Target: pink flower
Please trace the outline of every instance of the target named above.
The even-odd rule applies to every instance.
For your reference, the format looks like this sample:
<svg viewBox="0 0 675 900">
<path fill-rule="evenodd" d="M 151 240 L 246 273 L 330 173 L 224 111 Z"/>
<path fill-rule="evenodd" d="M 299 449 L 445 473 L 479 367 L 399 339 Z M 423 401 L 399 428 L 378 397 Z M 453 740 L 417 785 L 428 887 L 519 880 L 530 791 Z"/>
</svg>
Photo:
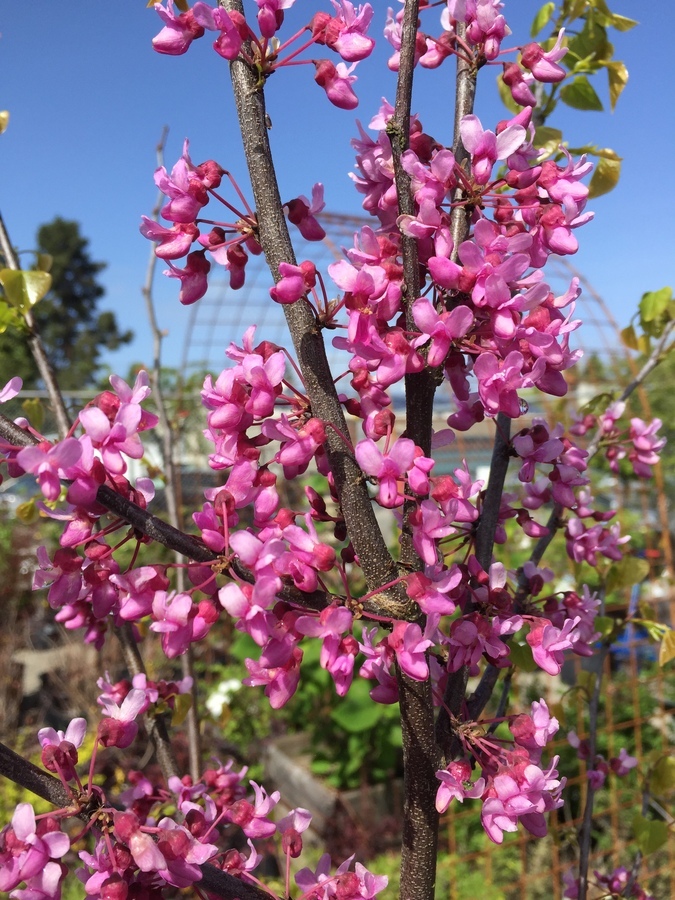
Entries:
<svg viewBox="0 0 675 900">
<path fill-rule="evenodd" d="M 34 809 L 30 803 L 19 803 L 14 811 L 10 825 L 5 827 L 0 834 L 0 891 L 10 891 L 17 887 L 20 882 L 38 876 L 50 859 L 61 859 L 70 848 L 70 841 L 67 835 L 57 830 L 53 830 L 55 822 L 54 818 L 45 820 L 40 825 L 36 825 Z"/>
<path fill-rule="evenodd" d="M 488 789 L 481 813 L 482 824 L 489 838 L 496 843 L 502 844 L 504 832 L 513 832 L 517 831 L 518 819 L 536 837 L 544 836 L 547 832 L 546 821 L 543 814 L 562 805 L 560 795 L 566 779 L 558 779 L 558 774 L 554 767 L 558 760 L 557 756 L 548 770 L 545 771 L 533 764 L 522 767 L 514 767 L 495 776 Z"/>
<path fill-rule="evenodd" d="M 438 546 L 437 542 L 455 532 L 455 528 L 450 524 L 451 520 L 444 515 L 434 500 L 424 500 L 411 514 L 410 518 L 413 534 L 413 542 L 415 549 L 425 563 L 432 566 L 438 562 Z"/>
<path fill-rule="evenodd" d="M 227 815 L 228 820 L 240 826 L 248 838 L 255 839 L 269 837 L 276 831 L 276 825 L 266 817 L 280 800 L 280 794 L 277 790 L 268 795 L 264 788 L 252 781 L 250 783 L 254 790 L 255 796 L 254 805 L 246 800 L 238 800 L 229 809 Z"/>
<path fill-rule="evenodd" d="M 302 851 L 303 841 L 301 835 L 310 825 L 312 816 L 308 810 L 298 807 L 277 822 L 277 831 L 281 834 L 282 838 L 281 843 L 283 852 L 293 858 L 298 858 Z"/>
<path fill-rule="evenodd" d="M 457 306 L 451 311 L 438 314 L 428 299 L 419 298 L 412 305 L 413 316 L 415 323 L 422 333 L 419 337 L 413 341 L 412 346 L 416 348 L 425 344 L 430 340 L 427 356 L 428 365 L 434 367 L 441 365 L 447 356 L 451 343 L 467 334 L 474 321 L 474 315 L 467 306 Z"/>
<path fill-rule="evenodd" d="M 159 53 L 171 55 L 181 55 L 185 53 L 194 39 L 201 37 L 204 33 L 204 29 L 196 21 L 192 10 L 175 15 L 173 0 L 168 0 L 166 10 L 160 3 L 156 3 L 154 7 L 161 19 L 165 22 L 165 26 L 152 41 L 153 49 Z"/>
<path fill-rule="evenodd" d="M 373 16 L 373 9 L 369 2 L 359 7 L 358 12 L 354 12 L 354 5 L 348 0 L 341 0 L 341 4 L 335 0 L 331 0 L 337 13 L 334 17 L 322 12 L 315 14 L 310 25 L 315 42 L 326 45 L 337 52 L 345 60 L 349 62 L 359 61 L 369 56 L 375 44 L 373 39 L 365 35 Z"/>
<path fill-rule="evenodd" d="M 207 290 L 208 286 L 207 276 L 212 266 L 205 256 L 205 251 L 194 251 L 187 256 L 185 267 L 181 269 L 175 266 L 169 261 L 170 268 L 164 271 L 165 275 L 174 278 L 178 278 L 181 282 L 179 297 L 180 302 L 185 305 L 190 305 L 203 297 Z"/>
<path fill-rule="evenodd" d="M 319 241 L 324 239 L 326 233 L 319 223 L 316 217 L 325 207 L 323 196 L 324 192 L 323 184 L 317 182 L 312 189 L 312 198 L 311 202 L 303 195 L 290 201 L 286 204 L 289 220 L 297 227 L 304 238 L 309 241 Z"/>
<path fill-rule="evenodd" d="M 166 860 L 150 834 L 143 831 L 140 821 L 133 812 L 116 812 L 114 814 L 114 833 L 116 838 L 128 848 L 135 863 L 142 872 L 157 872 L 166 868 Z"/>
<path fill-rule="evenodd" d="M 0 390 L 0 403 L 4 403 L 14 398 L 21 390 L 23 383 L 20 377 L 16 376 L 8 381 L 6 385 Z"/>
<path fill-rule="evenodd" d="M 357 80 L 357 76 L 351 75 L 356 63 L 348 68 L 344 63 L 339 63 L 336 67 L 330 60 L 313 61 L 316 68 L 315 81 L 325 90 L 329 100 L 338 108 L 350 110 L 358 107 L 358 99 L 350 86 Z"/>
<path fill-rule="evenodd" d="M 411 678 L 418 681 L 426 680 L 430 674 L 426 657 L 426 651 L 435 643 L 429 636 L 435 634 L 436 626 L 440 617 L 436 614 L 428 617 L 424 635 L 418 624 L 401 621 L 396 622 L 392 631 L 387 640 L 390 648 L 394 651 L 400 668 Z"/>
<path fill-rule="evenodd" d="M 171 228 L 167 228 L 159 223 L 143 215 L 140 230 L 144 236 L 158 245 L 155 249 L 156 256 L 165 259 L 177 259 L 187 254 L 192 244 L 199 236 L 199 229 L 193 222 L 185 223 L 175 223 Z"/>
<path fill-rule="evenodd" d="M 442 814 L 447 810 L 451 801 L 456 798 L 462 804 L 464 799 L 481 797 L 485 789 L 486 781 L 481 777 L 471 784 L 471 776 L 472 772 L 470 764 L 464 760 L 456 760 L 449 763 L 446 769 L 435 772 L 441 783 L 438 789 L 436 799 L 436 810 Z"/>
<path fill-rule="evenodd" d="M 629 771 L 638 765 L 638 759 L 628 754 L 625 748 L 621 748 L 618 757 L 614 757 L 610 759 L 609 764 L 612 771 L 619 777 L 625 776 Z"/>
<path fill-rule="evenodd" d="M 245 660 L 245 664 L 249 672 L 249 676 L 243 681 L 244 684 L 254 686 L 265 685 L 265 694 L 269 699 L 272 709 L 280 709 L 293 695 L 298 685 L 300 674 L 300 664 L 303 654 L 301 648 L 295 647 L 288 661 L 281 666 L 268 668 L 250 659 Z"/>
<path fill-rule="evenodd" d="M 52 728 L 43 728 L 38 731 L 38 739 L 42 748 L 41 761 L 48 771 L 58 773 L 60 772 L 67 781 L 76 776 L 74 767 L 78 761 L 77 748 L 81 746 L 86 732 L 87 724 L 85 718 L 75 718 L 69 724 L 65 732 L 56 731 Z"/>
<path fill-rule="evenodd" d="M 377 479 L 378 485 L 377 501 L 385 508 L 394 508 L 401 505 L 404 501 L 404 495 L 399 492 L 398 484 L 412 468 L 416 458 L 415 453 L 417 448 L 412 440 L 405 438 L 398 438 L 386 453 L 382 452 L 373 440 L 369 439 L 358 442 L 355 448 L 355 454 L 357 461 L 365 473 Z"/>
<path fill-rule="evenodd" d="M 229 14 L 221 7 L 214 9 L 204 2 L 196 2 L 192 8 L 195 21 L 205 29 L 221 32 L 213 45 L 216 52 L 225 59 L 232 60 L 236 58 L 241 48 L 242 42 L 242 32 L 247 35 L 248 29 L 245 22 L 240 15 L 235 11 Z"/>
<path fill-rule="evenodd" d="M 496 161 L 505 159 L 515 152 L 523 143 L 526 137 L 526 130 L 522 125 L 514 124 L 509 125 L 497 135 L 490 131 L 484 131 L 478 117 L 474 115 L 463 116 L 460 126 L 462 140 L 466 149 L 472 155 L 471 164 L 473 176 L 478 184 L 484 185 L 489 182 L 493 166 Z"/>
<path fill-rule="evenodd" d="M 135 721 L 136 717 L 147 709 L 149 704 L 144 690 L 131 689 L 120 706 L 106 697 L 102 697 L 102 705 L 107 717 L 103 719 L 99 726 L 98 733 L 98 739 L 104 747 L 113 746 L 123 749 L 129 746 L 133 741 L 138 731 L 138 726 Z"/>
<path fill-rule="evenodd" d="M 564 34 L 564 29 L 560 29 L 555 46 L 549 52 L 544 52 L 541 46 L 536 43 L 531 43 L 522 48 L 521 55 L 521 61 L 523 66 L 531 71 L 533 75 L 540 83 L 556 83 L 562 81 L 566 76 L 566 70 L 556 63 L 565 56 L 568 48 L 561 46 Z"/>
<path fill-rule="evenodd" d="M 274 301 L 284 304 L 294 303 L 309 292 L 314 286 L 316 282 L 316 266 L 309 261 L 304 261 L 298 267 L 284 262 L 279 263 L 279 273 L 281 277 L 274 287 L 270 288 L 270 295 Z"/>
<path fill-rule="evenodd" d="M 542 751 L 546 744 L 559 729 L 558 720 L 550 715 L 546 702 L 542 700 L 532 702 L 531 715 L 523 714 L 519 715 L 508 725 L 517 744 L 527 749 L 530 753 L 530 757 L 533 762 L 538 762 L 541 757 Z"/>
<path fill-rule="evenodd" d="M 19 451 L 16 458 L 18 463 L 24 470 L 37 476 L 38 483 L 46 499 L 53 501 L 59 497 L 61 490 L 61 479 L 68 477 L 66 470 L 75 466 L 81 457 L 82 449 L 78 441 L 74 438 L 67 438 L 53 445 L 44 441 L 37 445 L 26 447 Z"/>
<path fill-rule="evenodd" d="M 660 419 L 655 419 L 648 425 L 641 419 L 632 417 L 630 428 L 630 439 L 633 443 L 633 449 L 629 453 L 629 459 L 637 476 L 647 478 L 651 477 L 652 472 L 651 467 L 657 464 L 659 460 L 659 453 L 665 445 L 666 438 L 656 439 L 656 432 L 663 426 Z"/>
<path fill-rule="evenodd" d="M 555 627 L 546 618 L 536 619 L 530 626 L 530 630 L 526 639 L 531 648 L 536 664 L 550 675 L 559 675 L 564 659 L 564 651 L 573 649 L 576 638 L 575 629 L 581 620 L 579 616 L 572 619 L 567 619 L 561 629 Z"/>
<path fill-rule="evenodd" d="M 173 658 L 185 652 L 190 642 L 192 635 L 192 626 L 190 615 L 193 609 L 192 598 L 186 594 L 167 593 L 166 591 L 156 591 L 152 605 L 152 611 L 154 619 L 150 627 L 153 631 L 162 633 L 162 648 L 169 659 Z"/>
<path fill-rule="evenodd" d="M 157 849 L 165 861 L 165 866 L 157 870 L 159 875 L 168 883 L 179 888 L 189 887 L 202 878 L 201 866 L 218 853 L 220 848 L 218 846 L 197 840 L 185 827 L 166 817 L 159 820 L 157 836 Z"/>
</svg>

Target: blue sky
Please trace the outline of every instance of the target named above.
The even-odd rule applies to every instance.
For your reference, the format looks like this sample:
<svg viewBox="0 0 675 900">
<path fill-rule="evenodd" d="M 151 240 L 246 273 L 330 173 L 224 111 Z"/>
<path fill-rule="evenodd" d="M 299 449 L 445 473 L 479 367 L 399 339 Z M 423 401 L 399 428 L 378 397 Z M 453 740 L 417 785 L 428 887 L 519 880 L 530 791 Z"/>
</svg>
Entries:
<svg viewBox="0 0 675 900">
<path fill-rule="evenodd" d="M 209 38 L 196 42 L 184 57 L 165 57 L 154 53 L 149 43 L 160 27 L 159 17 L 140 0 L 115 4 L 92 0 L 74 0 L 55 9 L 43 0 L 28 5 L 22 0 L 3 0 L 0 18 L 0 108 L 11 111 L 10 127 L 0 139 L 0 207 L 15 246 L 30 250 L 38 225 L 58 215 L 80 221 L 94 258 L 109 263 L 102 277 L 107 293 L 102 305 L 115 311 L 122 326 L 135 329 L 136 342 L 106 359 L 113 369 L 125 375 L 130 363 L 150 359 L 149 335 L 140 294 L 150 246 L 137 230 L 140 219 L 154 204 L 155 147 L 164 124 L 171 128 L 166 157 L 168 167 L 179 157 L 184 137 L 189 137 L 194 161 L 213 158 L 247 181 L 229 86 L 227 63 L 211 50 Z M 614 34 L 616 57 L 626 62 L 631 78 L 615 112 L 579 113 L 559 107 L 549 124 L 561 128 L 572 145 L 590 142 L 615 149 L 624 159 L 622 179 L 614 193 L 591 202 L 596 220 L 577 233 L 582 248 L 572 260 L 600 293 L 621 325 L 627 323 L 642 293 L 673 283 L 674 238 L 670 222 L 675 196 L 669 157 L 675 144 L 675 91 L 672 67 L 672 36 L 675 8 L 671 0 L 643 3 L 609 0 L 612 10 L 641 21 L 630 33 Z M 315 180 L 325 183 L 327 208 L 334 212 L 359 213 L 360 201 L 346 175 L 354 165 L 349 140 L 355 133 L 355 117 L 367 124 L 383 96 L 393 100 L 396 81 L 383 65 L 389 50 L 378 25 L 372 32 L 380 44 L 374 60 L 358 65 L 356 89 L 361 105 L 353 113 L 334 109 L 313 81 L 314 67 L 296 67 L 274 75 L 268 82 L 268 106 L 273 124 L 271 135 L 284 199 L 310 192 Z M 450 143 L 454 67 L 447 64 L 439 72 L 420 78 L 413 105 L 428 130 L 439 140 Z M 161 325 L 169 332 L 165 347 L 166 364 L 179 365 L 189 312 L 177 302 L 177 282 L 158 276 L 155 293 Z M 529 41 L 529 25 L 540 2 L 512 0 L 503 9 L 513 30 L 510 47 Z M 488 71 L 480 82 L 476 111 L 487 129 L 506 116 Z M 287 21 L 299 28 L 316 10 L 329 8 L 328 0 L 298 0 Z M 372 0 L 377 16 L 383 22 L 388 3 Z M 605 102 L 608 94 L 603 76 L 598 90 Z"/>
</svg>

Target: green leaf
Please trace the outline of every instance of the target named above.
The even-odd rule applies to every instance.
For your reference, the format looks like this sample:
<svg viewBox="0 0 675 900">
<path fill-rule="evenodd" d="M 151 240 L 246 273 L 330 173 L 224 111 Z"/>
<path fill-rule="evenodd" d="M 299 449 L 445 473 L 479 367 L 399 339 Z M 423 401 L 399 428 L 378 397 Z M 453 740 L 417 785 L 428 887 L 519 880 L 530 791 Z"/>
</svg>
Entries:
<svg viewBox="0 0 675 900">
<path fill-rule="evenodd" d="M 669 629 L 662 638 L 659 655 L 659 665 L 663 666 L 673 659 L 675 658 L 675 632 L 673 629 Z"/>
<path fill-rule="evenodd" d="M 640 813 L 636 813 L 633 818 L 633 829 L 635 838 L 641 852 L 646 855 L 654 852 L 664 845 L 668 838 L 668 825 L 663 821 L 646 819 Z"/>
<path fill-rule="evenodd" d="M 25 524 L 34 524 L 39 518 L 39 513 L 34 499 L 31 499 L 17 506 L 15 514 L 18 519 Z"/>
<path fill-rule="evenodd" d="M 51 286 L 52 278 L 48 273 L 37 271 L 27 271 L 7 269 L 1 269 L 0 274 L 0 283 L 3 287 L 5 294 L 5 299 L 14 307 L 24 313 L 30 309 L 47 294 Z"/>
<path fill-rule="evenodd" d="M 583 416 L 590 414 L 595 415 L 599 413 L 604 413 L 607 408 L 613 403 L 616 398 L 614 393 L 604 392 L 595 396 L 582 407 L 579 412 Z"/>
<path fill-rule="evenodd" d="M 545 126 L 541 126 L 536 129 L 533 145 L 538 149 L 544 150 L 548 156 L 557 153 L 563 138 L 563 135 L 561 130 Z"/>
<path fill-rule="evenodd" d="M 563 62 L 570 68 L 577 68 L 581 62 L 585 69 L 597 70 L 600 60 L 611 60 L 613 55 L 613 48 L 607 37 L 606 29 L 592 16 L 588 15 L 585 20 L 583 29 L 568 40 L 568 54 L 563 58 Z"/>
<path fill-rule="evenodd" d="M 6 129 L 8 125 L 10 115 L 8 110 L 2 110 L 0 113 L 0 134 L 2 134 Z"/>
<path fill-rule="evenodd" d="M 638 350 L 638 339 L 632 324 L 631 324 L 620 331 L 622 343 L 628 348 L 634 350 Z"/>
<path fill-rule="evenodd" d="M 601 637 L 606 638 L 610 636 L 614 630 L 617 623 L 612 617 L 606 616 L 596 616 L 593 627 L 595 631 L 600 632 Z"/>
<path fill-rule="evenodd" d="M 580 17 L 585 12 L 587 3 L 586 0 L 564 0 L 563 7 L 563 12 L 569 23 Z"/>
<path fill-rule="evenodd" d="M 671 756 L 663 757 L 658 761 L 652 770 L 649 781 L 649 791 L 660 796 L 670 792 L 675 788 L 675 756 Z"/>
<path fill-rule="evenodd" d="M 625 32 L 630 30 L 640 23 L 637 21 L 621 15 L 613 13 L 611 16 L 611 24 L 618 32 Z"/>
<path fill-rule="evenodd" d="M 531 28 L 530 33 L 533 38 L 548 24 L 555 9 L 555 2 L 546 2 L 539 10 L 535 16 Z"/>
<path fill-rule="evenodd" d="M 257 658 L 259 654 L 260 649 L 251 636 L 247 634 L 239 634 L 233 640 L 228 653 L 237 661 L 242 663 L 247 658 Z"/>
<path fill-rule="evenodd" d="M 351 734 L 357 734 L 371 729 L 377 725 L 383 714 L 381 705 L 372 702 L 364 703 L 358 698 L 352 698 L 351 691 L 345 700 L 334 708 L 331 713 L 331 719 L 343 730 Z"/>
<path fill-rule="evenodd" d="M 171 725 L 175 727 L 181 725 L 184 721 L 192 705 L 192 698 L 190 694 L 178 694 L 174 699 L 174 705 L 173 714 L 171 720 Z"/>
<path fill-rule="evenodd" d="M 619 61 L 606 62 L 606 67 L 608 75 L 610 99 L 610 107 L 613 112 L 617 102 L 628 81 L 628 70 L 624 63 Z"/>
<path fill-rule="evenodd" d="M 669 305 L 673 299 L 673 292 L 671 287 L 664 287 L 659 290 L 643 294 L 639 306 L 640 317 L 643 327 L 647 323 L 651 322 L 661 317 L 667 310 Z"/>
<path fill-rule="evenodd" d="M 633 622 L 646 630 L 651 640 L 657 643 L 661 641 L 669 630 L 668 626 L 652 619 L 643 620 L 639 618 L 633 618 Z"/>
<path fill-rule="evenodd" d="M 36 252 L 36 262 L 35 266 L 37 270 L 44 272 L 50 272 L 53 262 L 53 256 L 48 253 L 44 253 Z"/>
<path fill-rule="evenodd" d="M 600 158 L 621 162 L 623 158 L 610 148 L 600 148 L 596 146 L 592 146 L 581 152 L 586 152 Z"/>
<path fill-rule="evenodd" d="M 594 198 L 607 193 L 614 189 L 619 180 L 621 169 L 621 161 L 617 161 L 603 157 L 601 157 L 597 163 L 589 185 L 589 198 Z"/>
<path fill-rule="evenodd" d="M 588 79 L 585 75 L 576 76 L 573 81 L 562 88 L 559 95 L 561 100 L 569 106 L 575 109 L 584 110 L 603 111 L 603 106 L 601 101 Z"/>
<path fill-rule="evenodd" d="M 0 302 L 0 333 L 5 332 L 9 328 L 21 328 L 26 326 L 23 318 L 19 312 L 13 307 L 4 302 Z"/>
<path fill-rule="evenodd" d="M 630 556 L 625 556 L 619 561 L 612 564 L 608 572 L 606 589 L 608 593 L 615 590 L 633 586 L 643 581 L 649 574 L 649 563 L 645 560 Z"/>
<path fill-rule="evenodd" d="M 538 668 L 533 658 L 531 647 L 527 644 L 520 644 L 512 643 L 509 645 L 510 655 L 510 663 L 525 672 L 535 672 Z"/>
</svg>

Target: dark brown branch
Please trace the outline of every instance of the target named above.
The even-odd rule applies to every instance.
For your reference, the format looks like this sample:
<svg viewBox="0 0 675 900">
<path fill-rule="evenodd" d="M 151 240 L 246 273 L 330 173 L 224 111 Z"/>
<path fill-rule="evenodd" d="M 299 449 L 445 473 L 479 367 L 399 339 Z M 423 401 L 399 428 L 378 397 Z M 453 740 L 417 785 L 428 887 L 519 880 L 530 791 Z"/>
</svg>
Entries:
<svg viewBox="0 0 675 900">
<path fill-rule="evenodd" d="M 438 831 L 438 816 L 435 806 L 435 797 L 438 785 L 435 775 L 439 759 L 434 737 L 434 711 L 430 680 L 423 682 L 414 681 L 397 668 L 404 762 L 404 802 L 400 897 L 418 900 L 434 900 Z M 410 177 L 402 166 L 402 156 L 408 148 L 419 7 L 419 0 L 407 0 L 404 11 L 395 110 L 387 129 L 391 143 L 399 214 L 414 216 L 416 212 Z M 434 372 L 426 367 L 421 373 L 405 375 L 406 413 L 406 435 L 430 457 L 434 398 L 437 382 Z M 404 276 L 403 296 L 407 332 L 416 330 L 411 306 L 421 293 L 417 240 L 402 232 L 400 237 Z M 403 512 L 403 523 L 400 544 L 400 560 L 407 568 L 420 569 L 422 565 L 413 545 L 409 516 L 417 506 L 416 501 L 406 501 Z"/>
<path fill-rule="evenodd" d="M 313 415 L 328 425 L 325 447 L 346 526 L 370 590 L 376 590 L 397 578 L 397 571 L 377 522 L 362 471 L 340 437 L 348 431 L 326 355 L 321 329 L 309 304 L 303 299 L 283 307 Z M 275 282 L 279 277 L 279 263 L 296 261 L 285 218 L 270 149 L 263 88 L 255 71 L 239 58 L 231 63 L 230 69 L 240 128 L 252 186 L 259 226 L 259 239 Z M 409 605 L 404 590 L 394 588 L 385 591 L 393 614 L 405 615 Z M 223 0 L 224 9 L 244 13 L 240 0 Z"/>
<path fill-rule="evenodd" d="M 415 47 L 419 10 L 419 0 L 410 0 L 406 5 L 402 28 L 402 35 L 394 115 L 386 127 L 391 143 L 399 214 L 414 216 L 416 211 L 410 176 L 402 166 L 402 156 L 409 147 L 410 123 L 415 60 Z M 422 372 L 405 374 L 406 420 L 405 435 L 421 448 L 426 456 L 430 456 L 434 397 L 438 382 L 437 373 L 427 367 Z M 413 332 L 417 330 L 412 313 L 412 305 L 422 292 L 417 240 L 401 232 L 400 238 L 403 267 L 403 297 L 405 308 L 406 331 Z M 412 544 L 412 530 L 409 523 L 409 515 L 417 506 L 416 502 L 408 500 L 404 506 L 400 559 L 407 568 L 419 568 L 421 564 Z"/>
<path fill-rule="evenodd" d="M 491 565 L 495 533 L 498 524 L 504 485 L 510 458 L 510 442 L 511 418 L 503 413 L 499 413 L 496 422 L 496 429 L 488 483 L 485 493 L 480 517 L 476 531 L 475 552 L 477 560 L 486 573 Z"/>
<path fill-rule="evenodd" d="M 453 134 L 453 153 L 457 164 L 468 170 L 470 156 L 465 149 L 461 138 L 460 127 L 462 118 L 473 113 L 477 76 L 477 67 L 458 54 L 457 63 L 455 101 L 455 114 Z M 468 237 L 471 211 L 461 204 L 465 198 L 463 187 L 458 186 L 453 197 L 454 206 L 451 216 L 451 233 L 454 245 L 452 258 L 456 262 L 459 245 Z M 458 23 L 456 27 L 458 37 L 464 39 L 466 35 L 466 24 Z"/>
<path fill-rule="evenodd" d="M 430 679 L 423 682 L 412 680 L 397 667 L 397 673 L 403 744 L 404 772 L 404 802 L 400 894 L 401 900 L 433 900 L 436 877 L 436 862 L 438 831 L 438 815 L 435 802 L 438 785 L 435 773 L 440 768 L 440 757 L 434 736 L 434 713 Z"/>
</svg>

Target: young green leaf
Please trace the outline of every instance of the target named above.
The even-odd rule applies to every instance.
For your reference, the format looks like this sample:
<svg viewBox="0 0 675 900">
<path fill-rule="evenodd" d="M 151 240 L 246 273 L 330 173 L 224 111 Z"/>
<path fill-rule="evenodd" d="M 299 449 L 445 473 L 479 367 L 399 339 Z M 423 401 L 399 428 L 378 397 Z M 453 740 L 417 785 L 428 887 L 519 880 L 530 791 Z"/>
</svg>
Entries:
<svg viewBox="0 0 675 900">
<path fill-rule="evenodd" d="M 600 157 L 597 163 L 589 186 L 589 198 L 594 198 L 607 193 L 614 189 L 619 180 L 621 169 L 621 161 L 612 160 L 605 157 Z"/>
<path fill-rule="evenodd" d="M 10 304 L 23 313 L 30 309 L 47 294 L 51 286 L 52 278 L 48 273 L 39 271 L 26 271 L 7 269 L 1 269 L 0 274 L 0 282 L 4 290 L 5 298 Z"/>
<path fill-rule="evenodd" d="M 530 33 L 533 38 L 547 25 L 551 18 L 555 9 L 555 2 L 546 2 L 539 10 L 535 16 L 532 24 Z"/>
<path fill-rule="evenodd" d="M 569 106 L 575 109 L 584 110 L 603 111 L 603 104 L 588 79 L 585 75 L 578 75 L 571 83 L 564 86 L 560 92 L 560 99 Z"/>
</svg>

